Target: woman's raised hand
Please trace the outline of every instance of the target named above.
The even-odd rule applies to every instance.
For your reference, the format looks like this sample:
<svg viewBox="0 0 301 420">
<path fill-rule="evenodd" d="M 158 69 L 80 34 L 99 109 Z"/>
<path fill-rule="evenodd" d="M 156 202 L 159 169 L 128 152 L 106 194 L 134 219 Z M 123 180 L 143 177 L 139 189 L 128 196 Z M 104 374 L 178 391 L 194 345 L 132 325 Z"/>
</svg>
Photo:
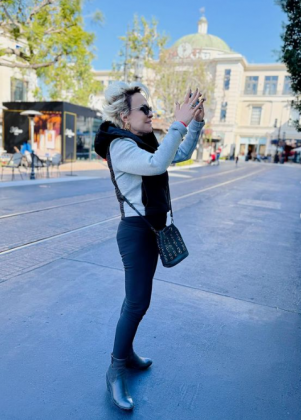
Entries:
<svg viewBox="0 0 301 420">
<path fill-rule="evenodd" d="M 197 89 L 191 97 L 191 89 L 189 89 L 186 94 L 184 100 L 183 104 L 181 106 L 177 101 L 175 112 L 175 119 L 184 123 L 188 126 L 191 121 L 194 117 L 197 121 L 204 114 L 203 109 L 203 98 L 200 103 L 201 104 L 197 104 L 199 97 L 203 95 Z"/>
</svg>

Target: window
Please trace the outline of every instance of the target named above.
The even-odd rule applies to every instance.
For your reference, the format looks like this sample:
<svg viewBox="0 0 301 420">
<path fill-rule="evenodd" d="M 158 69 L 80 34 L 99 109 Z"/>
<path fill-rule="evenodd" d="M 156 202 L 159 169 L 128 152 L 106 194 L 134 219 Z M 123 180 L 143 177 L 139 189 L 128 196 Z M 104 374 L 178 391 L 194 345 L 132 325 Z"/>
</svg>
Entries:
<svg viewBox="0 0 301 420">
<path fill-rule="evenodd" d="M 202 52 L 201 54 L 201 58 L 204 59 L 209 59 L 211 55 L 210 54 L 209 52 Z"/>
<path fill-rule="evenodd" d="M 262 107 L 257 106 L 253 107 L 255 106 L 252 107 L 251 121 L 251 125 L 260 125 L 262 109 Z"/>
<path fill-rule="evenodd" d="M 246 77 L 245 90 L 245 94 L 254 95 L 256 95 L 257 94 L 258 82 L 259 77 L 257 76 L 248 76 Z"/>
<path fill-rule="evenodd" d="M 286 95 L 291 95 L 292 93 L 291 84 L 291 80 L 290 76 L 285 76 L 284 81 L 283 90 L 283 94 Z"/>
<path fill-rule="evenodd" d="M 224 73 L 224 90 L 229 90 L 230 84 L 231 73 L 231 69 L 226 69 Z"/>
<path fill-rule="evenodd" d="M 288 126 L 293 127 L 297 121 L 300 121 L 300 117 L 301 117 L 298 110 L 294 108 L 291 108 L 290 110 L 290 114 L 288 124 Z"/>
<path fill-rule="evenodd" d="M 278 76 L 266 76 L 265 79 L 263 95 L 275 95 L 277 92 Z"/>
<path fill-rule="evenodd" d="M 220 122 L 224 122 L 226 121 L 227 107 L 227 102 L 223 102 L 221 106 L 220 121 Z"/>
<path fill-rule="evenodd" d="M 18 79 L 12 78 L 11 79 L 11 101 L 26 101 L 27 99 L 28 83 Z"/>
</svg>

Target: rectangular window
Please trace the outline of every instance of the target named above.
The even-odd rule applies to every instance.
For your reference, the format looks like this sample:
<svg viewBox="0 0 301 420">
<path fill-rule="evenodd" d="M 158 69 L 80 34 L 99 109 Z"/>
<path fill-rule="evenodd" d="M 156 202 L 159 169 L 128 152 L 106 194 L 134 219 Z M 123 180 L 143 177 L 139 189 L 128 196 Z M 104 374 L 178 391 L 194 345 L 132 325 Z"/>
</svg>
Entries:
<svg viewBox="0 0 301 420">
<path fill-rule="evenodd" d="M 245 144 L 241 144 L 240 147 L 239 153 L 240 155 L 244 155 L 245 154 L 246 146 Z"/>
<path fill-rule="evenodd" d="M 248 76 L 246 77 L 245 88 L 245 94 L 252 95 L 256 95 L 257 93 L 258 85 L 258 81 L 259 77 L 257 76 Z"/>
<path fill-rule="evenodd" d="M 290 113 L 288 124 L 288 126 L 293 127 L 297 121 L 300 121 L 301 115 L 300 117 L 299 111 L 293 108 L 291 108 Z"/>
<path fill-rule="evenodd" d="M 259 148 L 259 153 L 260 155 L 264 155 L 265 153 L 266 145 L 260 145 Z"/>
<path fill-rule="evenodd" d="M 204 59 L 209 59 L 210 57 L 210 53 L 206 52 L 202 52 L 201 56 L 203 60 Z"/>
<path fill-rule="evenodd" d="M 252 109 L 251 120 L 250 124 L 254 126 L 255 125 L 260 125 L 261 119 L 262 107 L 253 106 Z"/>
<path fill-rule="evenodd" d="M 278 76 L 266 76 L 265 79 L 263 95 L 275 95 L 277 92 Z"/>
<path fill-rule="evenodd" d="M 224 73 L 224 90 L 229 90 L 230 84 L 231 73 L 231 69 L 226 69 Z"/>
<path fill-rule="evenodd" d="M 12 78 L 11 79 L 11 101 L 27 101 L 27 95 L 28 87 L 28 83 L 18 79 Z"/>
<path fill-rule="evenodd" d="M 290 76 L 285 76 L 284 81 L 283 90 L 283 94 L 286 95 L 291 95 L 292 93 L 291 84 L 291 80 Z"/>
<path fill-rule="evenodd" d="M 223 102 L 221 106 L 220 121 L 221 122 L 226 122 L 227 108 L 227 102 Z"/>
</svg>

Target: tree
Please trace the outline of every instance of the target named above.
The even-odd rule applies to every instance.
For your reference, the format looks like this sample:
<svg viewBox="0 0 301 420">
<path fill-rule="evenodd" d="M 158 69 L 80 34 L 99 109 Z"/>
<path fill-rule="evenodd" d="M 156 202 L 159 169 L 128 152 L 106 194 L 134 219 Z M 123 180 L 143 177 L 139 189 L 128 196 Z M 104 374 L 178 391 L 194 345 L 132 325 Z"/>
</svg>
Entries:
<svg viewBox="0 0 301 420">
<path fill-rule="evenodd" d="M 157 100 L 158 105 L 163 111 L 164 118 L 168 121 L 172 121 L 174 117 L 175 101 L 182 102 L 188 87 L 194 90 L 198 87 L 206 99 L 205 105 L 207 109 L 211 106 L 212 102 L 214 86 L 211 75 L 210 66 L 210 62 L 206 65 L 204 61 L 199 60 L 193 61 L 176 60 L 171 58 L 170 51 L 166 50 L 161 53 L 159 60 L 148 64 L 152 71 L 152 76 L 149 83 Z"/>
<path fill-rule="evenodd" d="M 301 115 L 301 37 L 301 4 L 300 0 L 277 0 L 276 2 L 283 10 L 287 15 L 288 23 L 284 27 L 284 32 L 282 36 L 283 43 L 281 51 L 281 59 L 286 65 L 291 76 L 291 87 L 297 98 L 293 101 L 292 105 Z M 297 130 L 301 131 L 300 121 L 296 119 L 295 124 Z"/>
<path fill-rule="evenodd" d="M 117 79 L 123 78 L 123 79 L 128 81 L 137 80 L 141 78 L 140 70 L 150 62 L 155 56 L 157 51 L 160 52 L 166 44 L 168 38 L 164 33 L 160 34 L 157 29 L 158 23 L 154 18 L 149 22 L 142 16 L 139 18 L 136 14 L 133 20 L 133 24 L 131 28 L 128 28 L 126 35 L 119 37 L 123 41 L 123 46 L 120 52 L 119 51 L 120 62 L 113 64 L 113 76 Z"/>
<path fill-rule="evenodd" d="M 213 93 L 213 84 L 210 77 L 210 72 L 207 66 L 201 61 L 189 62 L 176 62 L 171 58 L 169 50 L 165 48 L 169 37 L 164 33 L 160 34 L 157 29 L 158 23 L 154 18 L 149 22 L 142 16 L 140 18 L 135 14 L 132 27 L 128 29 L 127 34 L 120 37 L 124 44 L 120 54 L 121 60 L 118 64 L 114 64 L 112 75 L 114 79 L 121 79 L 129 81 L 136 80 L 140 80 L 142 75 L 139 72 L 139 64 L 148 70 L 144 82 L 150 87 L 152 98 L 157 104 L 156 108 L 162 108 L 162 117 L 168 121 L 173 121 L 175 102 L 177 100 L 181 101 L 185 94 L 188 86 L 198 87 L 204 91 L 207 97 L 206 108 L 210 106 Z M 156 56 L 159 57 L 156 61 Z"/>
<path fill-rule="evenodd" d="M 48 89 L 48 93 L 51 100 L 68 100 L 79 104 L 86 105 L 90 94 L 101 91 L 100 83 L 95 81 L 91 69 L 91 63 L 93 56 L 92 50 L 94 39 L 94 34 L 83 30 L 82 0 L 0 0 L 0 29 L 6 38 L 17 42 L 24 47 L 0 47 L 0 66 L 17 68 L 24 72 L 28 70 L 34 70 L 40 80 Z M 93 19 L 99 23 L 103 20 L 101 12 L 96 11 Z M 43 95 L 40 87 L 34 92 L 37 98 L 41 99 Z"/>
</svg>

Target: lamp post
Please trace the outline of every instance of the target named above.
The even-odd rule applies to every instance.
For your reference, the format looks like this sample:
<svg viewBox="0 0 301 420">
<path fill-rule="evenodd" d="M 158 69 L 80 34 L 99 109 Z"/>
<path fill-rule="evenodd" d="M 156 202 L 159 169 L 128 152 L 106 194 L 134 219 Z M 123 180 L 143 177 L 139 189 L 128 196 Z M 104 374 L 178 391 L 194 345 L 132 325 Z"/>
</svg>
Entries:
<svg viewBox="0 0 301 420">
<path fill-rule="evenodd" d="M 135 80 L 140 81 L 142 80 L 143 76 L 144 61 L 143 58 L 138 55 L 135 59 L 134 72 L 134 74 Z"/>
<path fill-rule="evenodd" d="M 31 145 L 32 150 L 31 155 L 31 160 L 32 158 L 31 165 L 31 172 L 30 179 L 33 180 L 35 179 L 34 164 L 34 153 L 33 149 L 34 141 L 34 117 L 44 115 L 38 111 L 32 110 L 28 110 L 20 113 L 20 115 L 28 117 L 30 122 Z"/>
<path fill-rule="evenodd" d="M 9 109 L 3 105 L 0 105 L 0 110 L 3 110 L 4 111 Z M 2 140 L 4 133 L 3 134 L 1 130 L 0 135 L 1 140 Z M 2 146 L 0 146 L 1 148 L 2 150 Z M 3 116 L 2 117 L 3 119 Z"/>
</svg>

